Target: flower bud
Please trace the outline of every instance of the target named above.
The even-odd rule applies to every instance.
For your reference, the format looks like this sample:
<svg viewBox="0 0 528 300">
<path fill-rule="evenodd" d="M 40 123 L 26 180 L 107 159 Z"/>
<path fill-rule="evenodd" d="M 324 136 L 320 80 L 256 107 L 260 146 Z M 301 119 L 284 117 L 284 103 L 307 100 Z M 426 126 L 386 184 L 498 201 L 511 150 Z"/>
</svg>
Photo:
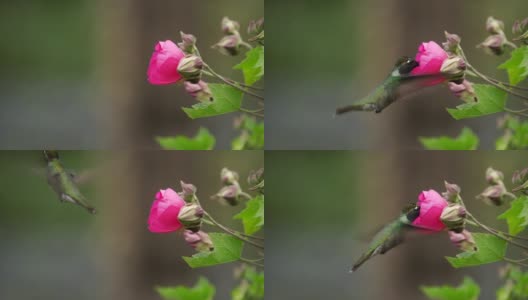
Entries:
<svg viewBox="0 0 528 300">
<path fill-rule="evenodd" d="M 463 232 L 458 233 L 451 231 L 448 232 L 451 242 L 458 248 L 464 251 L 476 251 L 478 250 L 476 246 L 476 244 L 470 232 L 466 230 L 461 231 Z"/>
<path fill-rule="evenodd" d="M 456 34 L 451 34 L 446 31 L 445 32 L 446 42 L 442 43 L 444 50 L 446 50 L 448 52 L 455 53 L 455 55 L 458 51 L 458 47 L 461 41 L 461 38 Z"/>
<path fill-rule="evenodd" d="M 249 185 L 251 185 L 252 186 L 248 189 L 252 191 L 253 191 L 257 190 L 262 193 L 264 192 L 264 169 L 262 168 L 255 171 L 251 171 L 249 175 L 247 180 Z"/>
<path fill-rule="evenodd" d="M 184 238 L 187 243 L 192 247 L 199 252 L 212 251 L 214 250 L 214 245 L 211 239 L 208 234 L 202 231 L 194 232 L 190 230 L 185 230 L 184 233 Z"/>
<path fill-rule="evenodd" d="M 503 204 L 507 200 L 512 200 L 516 198 L 513 194 L 509 193 L 503 183 L 499 184 L 493 185 L 486 188 L 482 193 L 477 196 L 477 198 L 485 202 L 486 204 L 491 205 L 499 206 Z"/>
<path fill-rule="evenodd" d="M 478 100 L 478 99 L 474 89 L 472 83 L 465 79 L 461 82 L 463 83 L 458 84 L 454 82 L 448 82 L 448 86 L 451 92 L 457 97 L 464 101 L 470 103 L 479 101 Z"/>
<path fill-rule="evenodd" d="M 262 19 L 251 21 L 250 22 L 248 28 L 248 34 L 253 35 L 253 37 L 249 38 L 248 41 L 256 41 L 262 44 L 264 43 L 264 18 L 260 18 Z"/>
<path fill-rule="evenodd" d="M 242 191 L 238 183 L 234 183 L 236 184 L 225 186 L 214 196 L 214 197 L 222 201 L 223 202 L 233 206 L 237 205 L 239 202 L 239 198 Z"/>
<path fill-rule="evenodd" d="M 202 208 L 196 203 L 186 203 L 186 205 L 182 207 L 178 215 L 178 220 L 183 224 L 184 228 L 197 233 L 200 229 L 204 212 Z"/>
<path fill-rule="evenodd" d="M 442 193 L 443 197 L 446 199 L 450 202 L 457 202 L 458 200 L 459 195 L 461 191 L 460 187 L 458 185 L 449 183 L 446 181 L 444 181 L 444 183 L 446 188 L 446 192 Z"/>
<path fill-rule="evenodd" d="M 486 179 L 488 182 L 488 183 L 493 185 L 496 184 L 502 183 L 504 176 L 502 172 L 489 167 L 486 171 Z"/>
<path fill-rule="evenodd" d="M 440 218 L 442 222 L 450 230 L 459 233 L 463 231 L 464 229 L 467 214 L 465 208 L 459 204 L 451 203 L 443 210 Z"/>
<path fill-rule="evenodd" d="M 257 35 L 262 31 L 264 30 L 264 18 L 261 18 L 257 20 L 251 20 L 249 23 L 247 31 L 249 35 Z"/>
<path fill-rule="evenodd" d="M 440 71 L 448 80 L 452 81 L 456 81 L 464 78 L 466 67 L 465 61 L 460 57 L 458 56 L 454 56 L 447 58 L 442 64 Z"/>
<path fill-rule="evenodd" d="M 195 55 L 186 55 L 180 62 L 177 69 L 179 74 L 187 81 L 194 83 L 199 83 L 203 66 L 203 62 L 201 58 Z"/>
<path fill-rule="evenodd" d="M 182 182 L 184 181 L 180 181 L 180 184 L 182 188 L 182 193 L 181 191 L 180 195 L 187 203 L 192 202 L 195 200 L 196 188 L 193 184 Z"/>
<path fill-rule="evenodd" d="M 201 80 L 197 83 L 192 83 L 188 81 L 185 81 L 184 84 L 186 92 L 196 99 L 201 102 L 208 102 L 213 101 L 212 93 L 211 92 L 209 88 L 207 83 Z"/>
<path fill-rule="evenodd" d="M 194 54 L 195 50 L 196 38 L 194 35 L 190 34 L 186 34 L 180 31 L 180 33 L 182 41 L 181 43 L 178 43 L 179 48 L 183 50 L 186 54 Z"/>
<path fill-rule="evenodd" d="M 512 177 L 512 181 L 513 183 L 519 185 L 511 190 L 514 192 L 520 191 L 528 195 L 528 168 L 524 169 L 519 171 L 519 170 L 515 171 Z"/>
<path fill-rule="evenodd" d="M 221 171 L 221 180 L 224 185 L 230 185 L 234 184 L 239 181 L 239 176 L 237 172 L 230 170 L 226 168 L 223 168 Z"/>
<path fill-rule="evenodd" d="M 528 168 L 526 168 L 522 170 L 517 170 L 513 173 L 512 178 L 512 183 L 515 184 L 521 184 L 528 180 Z"/>
<path fill-rule="evenodd" d="M 528 18 L 523 19 L 525 20 L 519 21 L 520 20 L 515 21 L 512 30 L 513 34 L 520 35 L 512 40 L 516 41 L 520 41 L 526 44 L 528 44 Z"/>
<path fill-rule="evenodd" d="M 498 34 L 503 33 L 504 27 L 504 23 L 501 21 L 489 16 L 486 22 L 486 30 L 491 34 Z"/>
<path fill-rule="evenodd" d="M 238 22 L 231 20 L 227 17 L 224 17 L 222 20 L 221 27 L 222 25 L 222 30 L 226 35 L 230 35 L 238 33 L 240 26 Z"/>
<path fill-rule="evenodd" d="M 239 34 L 232 34 L 232 35 L 228 35 L 223 37 L 217 44 L 213 45 L 213 48 L 216 48 L 221 53 L 225 55 L 235 56 L 235 55 L 239 54 L 242 43 L 242 40 Z"/>
<path fill-rule="evenodd" d="M 505 46 L 507 41 L 505 36 L 503 35 L 505 34 L 495 34 L 488 36 L 485 41 L 478 45 L 477 44 L 477 48 L 483 48 L 487 53 L 497 55 L 501 55 L 504 51 Z"/>
</svg>

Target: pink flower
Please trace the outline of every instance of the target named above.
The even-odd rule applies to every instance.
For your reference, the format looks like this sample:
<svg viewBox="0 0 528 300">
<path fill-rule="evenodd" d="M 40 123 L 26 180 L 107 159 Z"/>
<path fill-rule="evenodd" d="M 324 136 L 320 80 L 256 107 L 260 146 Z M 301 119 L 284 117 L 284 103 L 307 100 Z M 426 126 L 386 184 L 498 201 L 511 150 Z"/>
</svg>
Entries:
<svg viewBox="0 0 528 300">
<path fill-rule="evenodd" d="M 415 60 L 420 64 L 410 72 L 413 75 L 439 74 L 444 60 L 448 58 L 448 55 L 445 50 L 441 47 L 434 41 L 431 41 L 426 43 L 422 43 L 419 47 L 418 52 L 415 57 Z M 442 79 L 435 79 L 428 83 L 428 85 L 433 85 L 441 83 L 445 80 Z"/>
<path fill-rule="evenodd" d="M 448 206 L 448 202 L 439 194 L 433 190 L 424 191 L 420 194 L 418 198 L 419 200 L 417 204 L 420 208 L 420 215 L 412 223 L 414 226 L 434 231 L 439 231 L 443 230 L 446 226 L 442 222 L 440 218 L 443 210 Z"/>
<path fill-rule="evenodd" d="M 163 42 L 161 41 L 156 44 L 154 51 L 151 57 L 147 72 L 148 80 L 151 84 L 161 85 L 166 84 L 175 83 L 179 81 L 182 77 L 177 70 L 180 61 L 185 55 L 181 49 L 170 40 L 167 40 Z"/>
<path fill-rule="evenodd" d="M 158 233 L 163 233 L 175 231 L 181 229 L 182 225 L 178 219 L 178 216 L 181 209 L 185 204 L 185 202 L 173 189 L 168 188 L 165 190 L 161 190 L 156 194 L 156 198 L 152 205 L 148 221 L 148 228 L 151 232 Z"/>
</svg>

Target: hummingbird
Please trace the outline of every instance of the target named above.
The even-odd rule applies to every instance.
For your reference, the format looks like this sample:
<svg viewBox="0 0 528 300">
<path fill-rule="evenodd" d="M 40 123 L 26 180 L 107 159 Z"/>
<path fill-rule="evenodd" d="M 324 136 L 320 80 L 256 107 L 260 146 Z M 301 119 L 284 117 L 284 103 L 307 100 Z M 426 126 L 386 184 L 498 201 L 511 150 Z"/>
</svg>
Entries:
<svg viewBox="0 0 528 300">
<path fill-rule="evenodd" d="M 95 208 L 88 204 L 86 199 L 80 191 L 75 182 L 75 176 L 72 172 L 66 171 L 61 162 L 57 151 L 48 150 L 44 150 L 44 157 L 47 163 L 47 182 L 58 196 L 61 202 L 66 201 L 81 206 L 89 212 L 95 215 L 96 211 Z"/>
<path fill-rule="evenodd" d="M 340 115 L 350 111 L 372 111 L 379 113 L 385 108 L 397 100 L 406 96 L 424 87 L 429 86 L 426 84 L 432 80 L 445 78 L 442 74 L 434 74 L 412 75 L 411 71 L 419 65 L 417 61 L 409 57 L 403 56 L 397 60 L 393 69 L 383 82 L 367 96 L 350 105 L 340 107 L 336 109 L 336 115 Z"/>
<path fill-rule="evenodd" d="M 372 257 L 378 254 L 383 254 L 395 247 L 403 242 L 407 231 L 412 230 L 418 230 L 411 226 L 412 222 L 420 215 L 420 206 L 411 205 L 403 210 L 401 215 L 394 221 L 386 225 L 374 236 L 367 249 L 353 265 L 350 272 L 354 272 L 364 263 Z"/>
</svg>

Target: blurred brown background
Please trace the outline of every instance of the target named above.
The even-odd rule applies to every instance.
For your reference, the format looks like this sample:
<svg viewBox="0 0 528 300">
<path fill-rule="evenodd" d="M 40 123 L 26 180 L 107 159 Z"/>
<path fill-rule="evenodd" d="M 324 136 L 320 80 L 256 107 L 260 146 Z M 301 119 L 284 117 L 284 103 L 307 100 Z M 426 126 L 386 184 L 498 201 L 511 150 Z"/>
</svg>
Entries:
<svg viewBox="0 0 528 300">
<path fill-rule="evenodd" d="M 222 37 L 220 22 L 224 15 L 240 22 L 243 34 L 249 21 L 264 16 L 264 0 L 248 1 L 237 0 L 215 1 L 146 1 L 31 0 L 19 2 L 5 1 L 0 3 L 0 130 L 0 149 L 37 149 L 45 146 L 63 149 L 158 148 L 154 136 L 179 134 L 194 136 L 200 126 L 206 126 L 217 138 L 217 149 L 230 149 L 230 141 L 237 135 L 233 128 L 233 114 L 192 121 L 181 110 L 181 106 L 190 106 L 196 102 L 178 85 L 154 86 L 147 83 L 146 72 L 150 56 L 157 41 L 170 39 L 176 42 L 180 39 L 179 31 L 196 34 L 201 53 L 208 62 L 224 75 L 240 79 L 240 74 L 230 68 L 243 57 L 226 57 L 210 47 Z"/>
<path fill-rule="evenodd" d="M 483 72 L 504 80 L 506 73 L 494 68 L 508 57 L 493 57 L 474 47 L 486 38 L 485 21 L 489 15 L 505 21 L 505 32 L 511 37 L 511 26 L 514 20 L 527 17 L 528 2 L 524 0 L 498 1 L 494 0 L 472 1 L 368 0 L 294 1 L 266 0 L 268 42 L 267 56 L 269 105 L 267 117 L 267 149 L 422 149 L 417 136 L 458 135 L 464 126 L 470 126 L 481 138 L 481 149 L 494 149 L 494 141 L 499 135 L 495 128 L 497 115 L 459 121 L 453 120 L 444 108 L 462 104 L 442 85 L 424 90 L 404 101 L 392 105 L 380 114 L 368 113 L 350 113 L 341 117 L 332 118 L 337 106 L 349 103 L 366 95 L 387 76 L 397 58 L 403 55 L 414 56 L 420 43 L 432 40 L 440 44 L 444 39 L 444 30 L 460 35 L 467 57 Z"/>
<path fill-rule="evenodd" d="M 230 207 L 224 206 L 209 198 L 221 188 L 220 168 L 227 167 L 240 173 L 242 188 L 247 188 L 246 179 L 249 171 L 263 167 L 263 153 L 258 151 L 144 151 L 140 152 L 126 151 L 59 151 L 64 166 L 87 180 L 79 187 L 99 212 L 92 216 L 79 207 L 66 203 L 60 203 L 56 196 L 47 185 L 43 170 L 44 164 L 41 151 L 0 151 L 0 179 L 3 183 L 0 193 L 0 233 L 3 239 L 0 248 L 0 299 L 76 299 L 81 300 L 106 299 L 154 300 L 161 299 L 154 290 L 155 286 L 194 285 L 200 276 L 206 276 L 217 288 L 216 299 L 230 299 L 230 292 L 236 285 L 233 275 L 235 263 L 200 269 L 190 269 L 181 258 L 196 252 L 184 242 L 182 233 L 154 234 L 147 230 L 147 219 L 154 196 L 159 189 L 171 188 L 179 192 L 179 180 L 195 184 L 198 189 L 197 194 L 204 208 L 224 224 L 241 230 L 240 221 L 232 220 L 232 216 L 241 210 L 242 206 Z M 205 231 L 219 231 L 206 225 Z M 253 249 L 248 248 L 247 256 L 251 257 Z"/>
<path fill-rule="evenodd" d="M 459 285 L 464 276 L 471 276 L 481 287 L 481 300 L 495 299 L 495 291 L 500 285 L 498 270 L 504 264 L 497 263 L 471 268 L 453 269 L 443 257 L 456 255 L 458 251 L 451 243 L 446 232 L 410 240 L 386 253 L 369 260 L 355 273 L 348 273 L 352 264 L 368 246 L 368 239 L 385 224 L 395 219 L 405 205 L 416 202 L 420 191 L 432 189 L 444 192 L 444 180 L 461 185 L 462 196 L 470 211 L 484 223 L 506 231 L 505 222 L 496 220 L 497 215 L 509 207 L 491 207 L 474 198 L 486 188 L 485 171 L 489 165 L 504 172 L 506 185 L 511 188 L 510 179 L 513 171 L 527 166 L 526 153 L 522 151 L 505 153 L 490 151 L 469 152 L 409 151 L 404 152 L 358 151 L 269 151 L 266 155 L 267 195 L 269 200 L 266 207 L 267 218 L 266 229 L 268 233 L 266 271 L 267 280 L 266 295 L 270 299 L 389 299 L 393 300 L 414 299 L 427 299 L 418 288 L 422 285 Z M 516 257 L 519 253 L 513 247 L 508 257 Z"/>
</svg>

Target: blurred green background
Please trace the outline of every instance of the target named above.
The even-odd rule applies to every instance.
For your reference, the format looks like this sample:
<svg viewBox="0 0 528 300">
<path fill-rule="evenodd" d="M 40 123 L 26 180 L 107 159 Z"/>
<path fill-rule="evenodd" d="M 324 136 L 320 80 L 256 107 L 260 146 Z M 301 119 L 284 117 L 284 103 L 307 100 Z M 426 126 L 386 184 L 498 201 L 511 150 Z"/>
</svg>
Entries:
<svg viewBox="0 0 528 300">
<path fill-rule="evenodd" d="M 505 222 L 495 220 L 496 216 L 508 207 L 491 207 L 474 198 L 486 188 L 485 171 L 489 165 L 504 172 L 506 185 L 511 188 L 510 179 L 513 171 L 527 167 L 526 153 L 522 151 L 505 153 L 493 152 L 467 152 L 407 151 L 403 152 L 325 151 L 268 151 L 266 157 L 267 195 L 269 199 L 266 209 L 267 216 L 266 231 L 271 234 L 267 241 L 267 253 L 266 270 L 267 275 L 266 296 L 270 299 L 426 299 L 419 289 L 419 285 L 458 285 L 466 275 L 472 276 L 482 287 L 481 299 L 495 299 L 495 290 L 500 284 L 498 270 L 503 264 L 499 263 L 457 270 L 451 267 L 443 256 L 454 256 L 458 251 L 451 243 L 446 232 L 410 240 L 387 253 L 373 258 L 352 275 L 348 272 L 353 262 L 366 249 L 368 239 L 385 224 L 397 217 L 404 206 L 417 201 L 418 194 L 423 190 L 436 189 L 439 193 L 444 191 L 444 180 L 459 184 L 468 209 L 483 222 L 491 226 L 505 230 Z M 516 256 L 516 249 L 512 248 L 511 256 Z"/>
<path fill-rule="evenodd" d="M 444 30 L 459 34 L 462 38 L 462 45 L 470 61 L 485 73 L 500 79 L 506 79 L 505 72 L 494 69 L 497 65 L 507 59 L 508 55 L 493 58 L 474 46 L 486 39 L 485 22 L 489 15 L 505 21 L 505 31 L 511 38 L 511 26 L 514 20 L 527 17 L 528 2 L 524 0 L 498 1 L 494 0 L 472 1 L 368 0 L 294 1 L 266 0 L 268 41 L 267 56 L 269 107 L 266 119 L 268 124 L 266 149 L 422 149 L 417 136 L 458 135 L 464 126 L 470 126 L 481 138 L 481 149 L 490 149 L 494 147 L 494 141 L 499 135 L 495 128 L 497 115 L 459 121 L 453 120 L 444 108 L 462 104 L 443 85 L 424 90 L 404 101 L 392 105 L 381 114 L 367 113 L 352 113 L 333 119 L 335 108 L 365 96 L 387 76 L 397 58 L 403 55 L 414 56 L 420 43 L 433 40 L 440 44 L 445 40 Z"/>
<path fill-rule="evenodd" d="M 99 212 L 95 215 L 91 215 L 81 208 L 68 203 L 60 203 L 46 181 L 42 151 L 0 151 L 0 180 L 4 183 L 0 192 L 0 232 L 3 239 L 0 249 L 0 299 L 128 299 L 132 300 L 161 299 L 153 289 L 158 285 L 194 285 L 199 276 L 206 276 L 217 288 L 217 299 L 227 299 L 236 283 L 233 276 L 234 263 L 203 269 L 191 269 L 182 261 L 181 256 L 191 256 L 195 251 L 184 242 L 182 233 L 154 234 L 147 231 L 147 219 L 154 196 L 158 190 L 170 187 L 179 192 L 179 180 L 195 184 L 198 189 L 197 193 L 205 209 L 226 225 L 241 229 L 240 222 L 231 219 L 242 207 L 228 207 L 208 198 L 221 188 L 220 177 L 220 168 L 227 167 L 240 173 L 242 188 L 247 188 L 245 179 L 249 171 L 263 167 L 263 153 L 255 151 L 232 152 L 228 151 L 145 151 L 139 152 L 127 151 L 59 151 L 64 166 L 86 180 L 79 187 Z M 206 226 L 205 231 L 218 231 Z"/>
<path fill-rule="evenodd" d="M 196 34 L 201 52 L 208 63 L 226 76 L 241 79 L 240 72 L 230 69 L 243 57 L 226 57 L 210 47 L 222 37 L 220 22 L 224 15 L 240 22 L 243 34 L 249 21 L 264 16 L 264 1 L 227 0 L 220 2 L 113 0 L 98 1 L 76 0 L 29 0 L 25 1 L 4 1 L 0 3 L 0 62 L 0 146 L 4 149 L 37 149 L 45 146 L 63 149 L 159 148 L 153 138 L 159 135 L 195 135 L 201 125 L 207 127 L 217 138 L 217 149 L 230 149 L 230 141 L 237 135 L 233 128 L 233 114 L 202 120 L 191 121 L 181 110 L 181 106 L 190 106 L 196 102 L 180 85 L 152 86 L 147 83 L 146 72 L 150 56 L 157 41 L 170 39 L 176 42 L 180 39 L 179 31 Z"/>
</svg>

